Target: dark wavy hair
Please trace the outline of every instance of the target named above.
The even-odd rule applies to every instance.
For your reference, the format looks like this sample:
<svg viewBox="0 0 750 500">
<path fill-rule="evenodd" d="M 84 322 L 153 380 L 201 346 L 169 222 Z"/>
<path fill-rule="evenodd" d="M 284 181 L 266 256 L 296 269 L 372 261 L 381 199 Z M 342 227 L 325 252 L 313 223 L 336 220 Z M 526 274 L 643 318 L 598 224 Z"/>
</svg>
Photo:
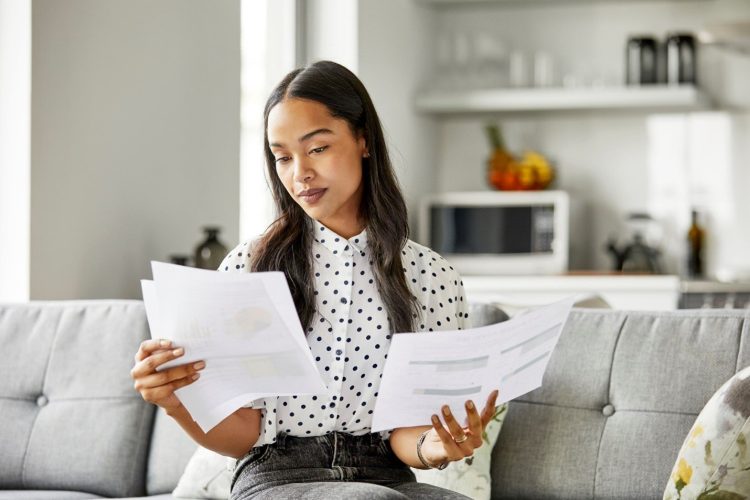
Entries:
<svg viewBox="0 0 750 500">
<path fill-rule="evenodd" d="M 276 219 L 253 245 L 250 261 L 251 271 L 284 271 L 304 332 L 309 333 L 315 310 L 314 283 L 311 250 L 313 227 L 312 220 L 290 196 L 276 173 L 274 157 L 269 146 L 267 129 L 269 114 L 273 107 L 284 100 L 293 98 L 311 100 L 325 105 L 333 117 L 344 119 L 355 137 L 362 132 L 366 142 L 369 158 L 362 158 L 363 194 L 359 213 L 366 226 L 375 282 L 388 314 L 389 325 L 393 332 L 411 332 L 421 314 L 421 306 L 408 287 L 401 259 L 402 252 L 409 235 L 407 208 L 388 153 L 380 121 L 368 92 L 358 77 L 345 67 L 332 61 L 323 60 L 289 72 L 272 91 L 266 103 L 264 113 L 264 149 L 268 176 L 276 209 Z"/>
</svg>

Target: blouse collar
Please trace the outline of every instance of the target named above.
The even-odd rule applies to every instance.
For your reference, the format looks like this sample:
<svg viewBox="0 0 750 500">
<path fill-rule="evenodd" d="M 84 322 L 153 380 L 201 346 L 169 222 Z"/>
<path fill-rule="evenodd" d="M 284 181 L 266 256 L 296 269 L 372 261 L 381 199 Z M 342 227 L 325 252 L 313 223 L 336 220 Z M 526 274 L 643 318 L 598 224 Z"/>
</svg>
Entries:
<svg viewBox="0 0 750 500">
<path fill-rule="evenodd" d="M 365 227 L 359 234 L 347 239 L 339 235 L 315 219 L 313 219 L 314 227 L 314 240 L 328 248 L 334 255 L 344 255 L 352 253 L 352 249 L 363 252 L 367 245 L 367 231 Z"/>
</svg>

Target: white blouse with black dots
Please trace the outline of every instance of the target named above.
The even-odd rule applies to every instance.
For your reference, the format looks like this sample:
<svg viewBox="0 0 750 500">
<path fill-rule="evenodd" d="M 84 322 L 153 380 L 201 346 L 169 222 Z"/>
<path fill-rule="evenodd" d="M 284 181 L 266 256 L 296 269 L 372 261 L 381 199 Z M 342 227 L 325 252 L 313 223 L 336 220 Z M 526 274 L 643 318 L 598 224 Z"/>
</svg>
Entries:
<svg viewBox="0 0 750 500">
<path fill-rule="evenodd" d="M 328 394 L 267 397 L 255 400 L 244 406 L 263 409 L 264 424 L 256 446 L 275 442 L 277 433 L 282 432 L 295 436 L 315 436 L 337 431 L 358 435 L 369 433 L 379 386 L 392 335 L 386 310 L 375 285 L 365 229 L 359 234 L 347 240 L 314 219 L 315 235 L 313 245 L 316 310 L 311 326 L 306 333 L 308 343 L 319 370 L 329 390 Z M 460 276 L 441 255 L 408 239 L 402 251 L 403 268 L 412 293 L 418 298 L 423 310 L 417 331 L 457 330 L 469 327 L 468 306 Z M 248 241 L 240 244 L 230 251 L 219 267 L 220 271 L 249 272 Z M 392 431 L 381 431 L 382 438 L 387 439 Z"/>
</svg>

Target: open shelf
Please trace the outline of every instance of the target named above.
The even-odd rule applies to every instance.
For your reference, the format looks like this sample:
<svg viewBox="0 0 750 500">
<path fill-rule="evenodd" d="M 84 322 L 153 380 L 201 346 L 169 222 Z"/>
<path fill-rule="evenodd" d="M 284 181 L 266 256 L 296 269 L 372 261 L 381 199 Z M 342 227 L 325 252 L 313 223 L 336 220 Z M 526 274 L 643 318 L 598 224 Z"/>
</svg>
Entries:
<svg viewBox="0 0 750 500">
<path fill-rule="evenodd" d="M 704 92 L 694 86 L 675 86 L 655 85 L 638 87 L 557 88 L 494 89 L 457 91 L 439 90 L 425 91 L 417 94 L 415 101 L 417 110 L 425 113 L 436 114 L 485 112 L 522 112 L 612 110 L 686 111 L 710 108 L 710 101 Z"/>
</svg>

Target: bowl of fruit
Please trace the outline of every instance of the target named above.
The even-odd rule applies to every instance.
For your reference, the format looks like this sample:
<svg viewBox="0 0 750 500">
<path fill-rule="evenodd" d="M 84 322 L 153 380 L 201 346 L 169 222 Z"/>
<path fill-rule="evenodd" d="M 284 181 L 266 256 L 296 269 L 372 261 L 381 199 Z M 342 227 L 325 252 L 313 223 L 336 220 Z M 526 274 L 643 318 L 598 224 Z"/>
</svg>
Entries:
<svg viewBox="0 0 750 500">
<path fill-rule="evenodd" d="M 513 155 L 506 146 L 499 126 L 492 124 L 485 127 L 492 148 L 492 152 L 487 162 L 487 181 L 489 185 L 499 190 L 519 191 L 526 190 L 542 190 L 549 186 L 554 179 L 555 173 L 553 166 L 546 157 L 537 151 L 527 150 L 520 156 Z"/>
</svg>

